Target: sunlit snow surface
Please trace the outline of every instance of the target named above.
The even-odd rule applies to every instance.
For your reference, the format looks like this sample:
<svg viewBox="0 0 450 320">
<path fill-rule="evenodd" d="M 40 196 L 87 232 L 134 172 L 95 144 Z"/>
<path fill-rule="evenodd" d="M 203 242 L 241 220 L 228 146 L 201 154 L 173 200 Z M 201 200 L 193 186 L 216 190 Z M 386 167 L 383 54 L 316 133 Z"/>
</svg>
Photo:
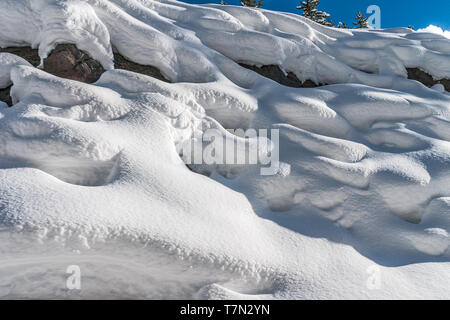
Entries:
<svg viewBox="0 0 450 320">
<path fill-rule="evenodd" d="M 25 60 L 9 54 L 0 54 L 0 88 L 12 84 L 13 108 L 0 107 L 0 298 L 267 298 L 284 299 L 313 298 L 450 298 L 450 93 L 406 79 L 406 67 L 423 69 L 437 79 L 450 78 L 450 40 L 436 34 L 400 29 L 380 31 L 358 31 L 331 29 L 310 22 L 297 15 L 230 6 L 196 6 L 174 1 L 128 0 L 53 1 L 49 0 L 1 0 L 0 5 L 0 46 L 33 45 L 44 59 L 56 43 L 73 42 L 99 60 L 107 70 L 96 84 L 90 85 L 58 78 L 30 66 Z M 210 178 L 190 171 L 182 161 L 175 148 L 206 127 L 233 129 L 261 128 L 280 129 L 280 170 L 276 176 L 261 176 L 259 168 L 249 166 L 231 179 L 214 172 Z M 239 66 L 235 61 L 258 65 L 278 65 L 304 79 L 333 84 L 315 89 L 287 88 Z M 137 63 L 157 66 L 173 84 L 122 70 L 113 70 L 113 48 Z M 67 266 L 79 265 L 82 273 L 81 291 L 66 289 Z"/>
</svg>

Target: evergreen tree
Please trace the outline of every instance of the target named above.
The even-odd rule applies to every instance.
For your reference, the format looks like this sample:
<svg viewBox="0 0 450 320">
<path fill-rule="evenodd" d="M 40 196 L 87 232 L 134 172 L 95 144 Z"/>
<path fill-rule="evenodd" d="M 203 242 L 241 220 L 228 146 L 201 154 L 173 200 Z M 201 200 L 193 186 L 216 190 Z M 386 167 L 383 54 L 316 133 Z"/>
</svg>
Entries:
<svg viewBox="0 0 450 320">
<path fill-rule="evenodd" d="M 220 3 L 222 5 L 228 5 L 228 3 L 222 0 Z"/>
<path fill-rule="evenodd" d="M 355 19 L 357 21 L 352 24 L 358 27 L 355 28 L 361 28 L 359 29 L 368 28 L 368 16 L 366 19 L 364 16 L 360 11 L 358 11 L 357 16 Z"/>
<path fill-rule="evenodd" d="M 324 23 L 324 25 L 331 27 L 335 27 L 334 23 L 332 19 L 327 19 Z"/>
<path fill-rule="evenodd" d="M 306 1 L 301 1 L 301 5 L 296 7 L 298 8 L 296 9 L 303 10 L 303 16 L 307 18 L 323 25 L 330 26 L 334 26 L 333 22 L 329 19 L 330 15 L 328 13 L 318 10 L 317 8 L 320 3 L 320 0 L 304 0 Z"/>
<path fill-rule="evenodd" d="M 303 16 L 312 20 L 314 20 L 314 15 L 313 13 L 316 8 L 318 5 L 317 1 L 311 0 L 307 0 L 305 1 L 301 1 L 301 5 L 296 7 L 298 8 L 296 9 L 303 10 Z"/>
<path fill-rule="evenodd" d="M 263 4 L 263 0 L 241 0 L 241 5 L 243 6 L 252 7 L 256 7 L 258 8 L 262 6 Z"/>
</svg>

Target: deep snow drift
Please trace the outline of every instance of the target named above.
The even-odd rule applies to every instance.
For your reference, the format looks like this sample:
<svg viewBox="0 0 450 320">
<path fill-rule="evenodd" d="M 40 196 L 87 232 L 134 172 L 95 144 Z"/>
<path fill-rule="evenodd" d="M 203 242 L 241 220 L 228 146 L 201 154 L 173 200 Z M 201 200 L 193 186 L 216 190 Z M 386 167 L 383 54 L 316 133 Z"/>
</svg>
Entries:
<svg viewBox="0 0 450 320">
<path fill-rule="evenodd" d="M 93 85 L 57 78 L 29 65 L 24 59 L 0 52 L 0 88 L 12 84 L 13 108 L 0 107 L 0 298 L 17 297 L 228 298 L 450 298 L 450 95 L 439 84 L 431 89 L 406 78 L 406 68 L 420 68 L 437 79 L 450 78 L 450 40 L 437 34 L 400 29 L 376 31 L 337 30 L 317 25 L 297 15 L 231 6 L 195 6 L 175 1 L 131 0 L 54 1 L 50 0 L 4 0 L 0 2 L 0 46 L 37 46 L 43 60 L 57 43 L 73 43 L 90 54 L 109 70 Z M 225 129 L 280 129 L 280 168 L 274 176 L 261 176 L 259 166 L 239 167 L 209 166 L 210 178 L 188 169 L 177 150 L 206 128 L 215 128 L 224 135 L 229 135 Z M 314 89 L 287 88 L 240 66 L 237 62 L 255 65 L 278 65 L 286 71 L 295 73 L 299 79 L 334 84 Z M 113 49 L 134 62 L 158 67 L 172 84 L 139 74 L 114 69 Z M 68 265 L 80 265 L 83 289 L 71 291 L 64 287 Z"/>
</svg>

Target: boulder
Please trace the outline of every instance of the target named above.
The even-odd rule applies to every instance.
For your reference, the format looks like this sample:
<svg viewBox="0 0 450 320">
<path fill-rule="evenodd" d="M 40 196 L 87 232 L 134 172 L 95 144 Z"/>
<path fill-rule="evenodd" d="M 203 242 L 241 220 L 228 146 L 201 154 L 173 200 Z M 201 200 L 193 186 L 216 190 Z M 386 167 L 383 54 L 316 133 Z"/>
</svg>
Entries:
<svg viewBox="0 0 450 320">
<path fill-rule="evenodd" d="M 105 70 L 99 62 L 90 57 L 88 53 L 78 49 L 74 44 L 58 44 L 56 47 L 44 61 L 43 70 L 59 77 L 88 83 L 92 83 L 98 80 Z"/>
</svg>

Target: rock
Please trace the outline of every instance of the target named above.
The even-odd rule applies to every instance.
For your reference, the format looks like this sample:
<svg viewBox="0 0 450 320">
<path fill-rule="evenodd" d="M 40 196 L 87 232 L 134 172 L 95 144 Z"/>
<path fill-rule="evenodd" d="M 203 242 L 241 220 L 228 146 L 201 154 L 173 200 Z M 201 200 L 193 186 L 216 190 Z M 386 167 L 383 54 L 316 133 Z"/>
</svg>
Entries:
<svg viewBox="0 0 450 320">
<path fill-rule="evenodd" d="M 314 88 L 319 86 L 312 81 L 308 80 L 302 83 L 293 72 L 289 72 L 286 74 L 282 71 L 280 67 L 275 65 L 268 65 L 260 67 L 240 63 L 241 66 L 256 72 L 264 77 L 269 78 L 283 85 L 291 87 L 300 88 Z M 435 86 L 434 89 L 439 91 L 441 88 L 445 88 L 445 90 L 450 92 L 450 79 L 434 80 L 432 76 L 425 72 L 417 68 L 407 68 L 408 75 L 408 79 L 415 80 L 420 82 L 426 86 L 431 87 Z"/>
<path fill-rule="evenodd" d="M 268 65 L 260 67 L 248 65 L 247 64 L 239 63 L 243 67 L 252 70 L 265 77 L 273 80 L 281 84 L 289 87 L 300 88 L 314 88 L 319 86 L 310 80 L 306 80 L 305 82 L 301 82 L 294 73 L 290 72 L 286 74 L 282 71 L 280 67 L 276 65 Z"/>
<path fill-rule="evenodd" d="M 93 59 L 85 52 L 78 49 L 74 44 L 58 44 L 56 47 L 44 61 L 43 70 L 59 77 L 88 83 L 92 83 L 97 81 L 105 70 L 99 62 Z"/>
<path fill-rule="evenodd" d="M 12 104 L 12 100 L 10 95 L 10 91 L 11 87 L 10 85 L 9 87 L 1 89 L 0 90 L 0 101 L 4 102 L 9 106 L 13 105 Z"/>
<path fill-rule="evenodd" d="M 118 52 L 114 52 L 114 61 L 115 69 L 122 69 L 142 74 L 153 77 L 166 82 L 171 82 L 164 77 L 158 68 L 151 66 L 138 64 L 131 61 L 127 59 Z"/>
<path fill-rule="evenodd" d="M 437 84 L 441 84 L 445 89 L 445 90 L 450 92 L 450 79 L 448 79 L 434 80 L 432 76 L 425 72 L 417 68 L 407 68 L 408 75 L 408 79 L 416 80 L 429 87 L 432 87 Z"/>
<path fill-rule="evenodd" d="M 40 58 L 37 49 L 33 49 L 30 47 L 9 47 L 7 48 L 0 48 L 0 53 L 7 52 L 5 53 L 10 53 L 21 57 L 26 60 L 32 65 L 36 67 L 40 64 Z"/>
</svg>

